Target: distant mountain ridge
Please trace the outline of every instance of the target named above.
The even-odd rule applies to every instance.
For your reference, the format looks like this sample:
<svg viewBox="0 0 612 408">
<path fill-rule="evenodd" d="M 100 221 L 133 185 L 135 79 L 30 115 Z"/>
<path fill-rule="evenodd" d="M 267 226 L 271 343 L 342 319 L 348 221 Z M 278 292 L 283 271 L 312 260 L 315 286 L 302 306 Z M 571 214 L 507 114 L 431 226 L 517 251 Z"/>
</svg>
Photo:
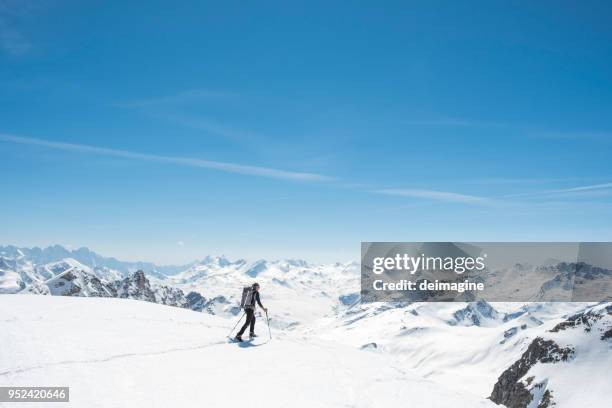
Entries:
<svg viewBox="0 0 612 408">
<path fill-rule="evenodd" d="M 21 248 L 14 246 L 0 246 L 0 294 L 29 293 L 47 295 L 98 297 L 114 297 L 136 299 L 174 306 L 184 307 L 213 314 L 232 316 L 239 312 L 239 297 L 243 287 L 258 281 L 265 289 L 265 304 L 285 299 L 299 299 L 291 304 L 291 317 L 299 314 L 312 316 L 319 306 L 331 312 L 347 286 L 352 289 L 358 284 L 358 263 L 319 265 L 296 259 L 274 260 L 259 259 L 251 262 L 244 259 L 231 260 L 223 256 L 207 256 L 200 260 L 183 266 L 168 266 L 161 268 L 150 262 L 123 262 L 114 258 L 104 257 L 86 248 L 70 250 L 58 245 L 45 248 Z M 296 323 L 294 319 L 283 319 L 285 327 Z M 317 298 L 318 307 L 313 309 L 312 298 Z"/>
<path fill-rule="evenodd" d="M 99 277 L 88 267 L 71 258 L 67 258 L 61 261 L 38 266 L 29 275 L 24 271 L 19 272 L 22 276 L 22 288 L 11 293 L 18 293 L 59 296 L 120 298 L 127 299 L 139 300 L 198 311 L 206 311 L 214 315 L 214 303 L 225 303 L 225 299 L 207 299 L 198 292 L 192 291 L 187 294 L 179 288 L 150 282 L 143 271 L 139 270 L 123 278 L 112 280 L 108 277 Z"/>
<path fill-rule="evenodd" d="M 76 260 L 81 264 L 93 269 L 101 269 L 105 268 L 118 272 L 125 277 L 134 272 L 141 270 L 150 276 L 161 278 L 176 275 L 198 265 L 215 265 L 219 267 L 226 267 L 230 266 L 239 267 L 248 264 L 244 258 L 233 261 L 223 255 L 217 256 L 207 255 L 202 259 L 179 265 L 158 265 L 152 262 L 144 261 L 123 261 L 113 257 L 106 257 L 95 252 L 86 247 L 81 247 L 77 249 L 68 249 L 61 245 L 56 244 L 45 248 L 35 247 L 19 247 L 12 245 L 0 246 L 0 268 L 2 263 L 17 260 L 26 260 L 38 265 L 58 262 L 68 258 Z M 251 268 L 247 273 L 250 277 L 256 277 L 259 272 L 265 270 L 269 261 L 260 259 L 252 263 Z M 290 266 L 303 267 L 310 265 L 307 261 L 299 259 L 288 259 L 284 261 Z"/>
<path fill-rule="evenodd" d="M 220 312 L 228 302 L 225 298 L 217 296 L 209 299 L 192 290 L 185 292 L 180 288 L 163 283 L 168 277 L 167 273 L 174 273 L 182 268 L 189 268 L 191 264 L 183 266 L 168 266 L 160 267 L 150 262 L 127 262 L 108 257 L 104 257 L 84 247 L 74 250 L 69 250 L 59 245 L 50 246 L 46 248 L 22 248 L 10 245 L 0 247 L 0 294 L 18 293 L 61 296 L 122 298 L 146 301 L 166 305 L 207 312 L 213 314 Z M 211 262 L 218 258 L 208 257 L 206 262 Z"/>
<path fill-rule="evenodd" d="M 68 249 L 60 245 L 49 246 L 45 248 L 35 247 L 30 248 L 26 247 L 19 247 L 11 245 L 0 246 L 0 257 L 12 259 L 25 259 L 29 260 L 34 264 L 45 264 L 53 262 L 57 262 L 67 258 L 71 258 L 86 266 L 93 268 L 106 268 L 120 272 L 123 276 L 127 276 L 131 273 L 141 269 L 151 275 L 163 274 L 166 275 L 173 275 L 190 267 L 194 262 L 184 265 L 157 265 L 151 262 L 140 262 L 122 261 L 112 257 L 107 257 L 100 255 L 86 247 L 83 247 L 73 250 Z"/>
</svg>

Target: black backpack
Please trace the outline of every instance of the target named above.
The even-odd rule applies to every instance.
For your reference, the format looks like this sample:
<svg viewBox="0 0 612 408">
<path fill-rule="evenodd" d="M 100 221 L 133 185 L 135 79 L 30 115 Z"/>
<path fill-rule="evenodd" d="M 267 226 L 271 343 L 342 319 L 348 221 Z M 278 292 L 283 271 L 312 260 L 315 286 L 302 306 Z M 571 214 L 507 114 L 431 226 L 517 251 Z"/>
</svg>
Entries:
<svg viewBox="0 0 612 408">
<path fill-rule="evenodd" d="M 241 301 L 240 306 L 242 308 L 252 308 L 253 306 L 253 301 L 254 291 L 252 286 L 247 286 L 243 288 Z"/>
</svg>

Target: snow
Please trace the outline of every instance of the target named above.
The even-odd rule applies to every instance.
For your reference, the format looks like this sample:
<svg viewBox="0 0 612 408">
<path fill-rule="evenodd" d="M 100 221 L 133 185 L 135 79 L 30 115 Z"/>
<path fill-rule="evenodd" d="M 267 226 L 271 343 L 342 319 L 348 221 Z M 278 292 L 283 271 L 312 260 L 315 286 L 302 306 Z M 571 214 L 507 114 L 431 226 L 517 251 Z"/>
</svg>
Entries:
<svg viewBox="0 0 612 408">
<path fill-rule="evenodd" d="M 46 384 L 71 386 L 71 406 L 84 407 L 181 407 L 202 406 L 215 407 L 245 405 L 252 407 L 397 407 L 401 406 L 454 407 L 491 407 L 495 405 L 485 399 L 463 392 L 448 389 L 400 366 L 388 355 L 360 350 L 334 342 L 304 338 L 283 332 L 268 343 L 252 346 L 228 343 L 225 338 L 234 321 L 220 317 L 135 300 L 23 295 L 0 295 L 0 311 L 4 329 L 0 334 L 3 351 L 0 355 L 0 386 Z M 35 406 L 24 402 L 22 407 Z"/>
<path fill-rule="evenodd" d="M 561 346 L 575 348 L 575 358 L 568 362 L 534 365 L 523 379 L 535 377 L 533 384 L 544 384 L 539 388 L 530 388 L 537 401 L 549 389 L 558 407 L 605 406 L 612 396 L 608 373 L 612 363 L 612 340 L 601 340 L 602 330 L 612 327 L 612 315 L 606 315 L 588 332 L 579 326 L 555 332 L 549 331 L 572 315 L 585 310 L 600 310 L 606 306 L 572 302 L 486 303 L 360 303 L 358 263 L 316 265 L 300 260 L 231 261 L 224 257 L 209 257 L 190 265 L 176 275 L 145 274 L 155 289 L 154 300 L 172 298 L 175 288 L 201 293 L 204 313 L 128 299 L 86 297 L 102 295 L 92 275 L 108 282 L 122 275 L 116 270 L 84 265 L 70 257 L 38 265 L 31 256 L 13 251 L 10 259 L 0 250 L 0 293 L 21 293 L 0 296 L 0 385 L 29 385 L 34 384 L 71 385 L 72 406 L 179 406 L 241 404 L 270 407 L 283 406 L 359 407 L 440 406 L 467 407 L 496 406 L 487 400 L 500 375 L 518 360 L 536 337 L 553 340 Z M 236 306 L 244 286 L 260 282 L 262 303 L 269 308 L 274 339 L 265 344 L 267 332 L 263 318 L 257 321 L 260 338 L 252 344 L 227 344 L 226 336 L 238 318 Z M 83 297 L 34 296 L 23 293 L 49 293 L 48 287 L 70 272 L 75 276 Z M 563 286 L 547 285 L 546 296 Z M 519 272 L 534 269 L 525 265 L 512 267 Z M 542 286 L 533 286 L 535 299 Z M 549 278 L 541 269 L 541 282 Z M 525 285 L 522 278 L 515 285 Z"/>
<path fill-rule="evenodd" d="M 2 295 L 0 299 L 0 313 L 3 329 L 0 333 L 0 386 L 42 384 L 71 386 L 71 406 L 84 407 L 146 406 L 151 407 L 206 405 L 211 407 L 249 403 L 256 396 L 252 406 L 379 407 L 419 406 L 436 407 L 489 407 L 496 406 L 487 399 L 499 375 L 517 360 L 536 337 L 543 337 L 576 349 L 572 361 L 534 365 L 523 379 L 534 376 L 534 384 L 543 384 L 542 388 L 531 388 L 538 399 L 549 388 L 558 407 L 604 406 L 612 395 L 609 385 L 609 369 L 612 365 L 611 342 L 600 337 L 612 324 L 612 316 L 604 314 L 587 332 L 581 325 L 554 332 L 549 331 L 576 311 L 601 310 L 609 304 L 595 306 L 573 303 L 513 304 L 418 303 L 407 305 L 374 304 L 358 305 L 288 328 L 272 326 L 274 338 L 268 341 L 264 319 L 258 319 L 257 328 L 260 336 L 254 343 L 240 344 L 228 342 L 226 337 L 236 322 L 236 317 L 229 318 L 129 299 L 19 295 Z M 449 323 L 458 311 L 477 310 L 493 318 L 484 325 L 454 325 Z M 279 316 L 272 310 L 272 322 Z"/>
<path fill-rule="evenodd" d="M 15 293 L 21 290 L 23 288 L 20 284 L 21 280 L 20 275 L 16 272 L 8 270 L 0 270 L 0 293 Z"/>
<path fill-rule="evenodd" d="M 517 360 L 535 338 L 539 336 L 556 340 L 560 345 L 571 344 L 577 347 L 577 358 L 564 368 L 554 364 L 536 365 L 530 373 L 540 379 L 549 379 L 549 386 L 553 391 L 554 399 L 560 407 L 578 407 L 577 397 L 583 393 L 576 389 L 575 384 L 584 384 L 585 378 L 589 378 L 589 387 L 595 390 L 592 406 L 602 406 L 601 401 L 612 396 L 605 372 L 612 367 L 612 347 L 610 342 L 600 341 L 601 332 L 584 333 L 582 328 L 570 329 L 555 334 L 548 331 L 568 316 L 589 306 L 583 303 L 540 303 L 536 304 L 492 303 L 494 319 L 489 319 L 485 325 L 464 325 L 450 324 L 458 311 L 467 309 L 465 303 L 416 303 L 401 307 L 393 307 L 383 304 L 362 305 L 348 310 L 338 318 L 321 319 L 315 326 L 304 330 L 314 337 L 346 344 L 358 349 L 375 342 L 377 352 L 392 356 L 396 364 L 412 371 L 423 377 L 458 391 L 468 391 L 483 398 L 489 396 L 500 374 Z M 516 329 L 516 333 L 508 339 L 503 335 L 512 329 Z M 471 309 L 478 309 L 477 304 L 470 304 Z M 502 314 L 513 318 L 504 319 Z M 590 367 L 593 373 L 587 376 Z M 545 321 L 538 324 L 533 321 Z"/>
</svg>

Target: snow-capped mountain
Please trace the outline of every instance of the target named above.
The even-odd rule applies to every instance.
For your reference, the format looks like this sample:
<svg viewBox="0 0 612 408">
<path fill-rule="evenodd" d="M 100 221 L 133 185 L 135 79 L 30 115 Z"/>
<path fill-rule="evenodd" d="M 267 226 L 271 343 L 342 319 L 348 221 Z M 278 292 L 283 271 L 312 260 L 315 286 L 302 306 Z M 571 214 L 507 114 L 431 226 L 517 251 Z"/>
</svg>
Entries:
<svg viewBox="0 0 612 408">
<path fill-rule="evenodd" d="M 54 276 L 44 282 L 44 285 L 48 288 L 49 294 L 59 296 L 76 296 L 99 297 L 115 297 L 115 291 L 112 285 L 104 282 L 77 262 L 71 259 L 47 265 L 44 267 L 53 270 Z M 28 286 L 26 290 L 32 292 Z M 37 287 L 43 287 L 43 285 L 37 285 Z M 42 295 L 47 293 L 38 293 Z"/>
<path fill-rule="evenodd" d="M 353 292 L 359 283 L 358 264 L 354 263 L 323 265 L 315 265 L 302 260 L 257 260 L 252 262 L 242 259 L 233 261 L 223 256 L 207 256 L 201 260 L 189 265 L 181 272 L 171 275 L 159 273 L 153 264 L 139 263 L 148 265 L 153 270 L 127 272 L 135 263 L 124 263 L 113 258 L 102 257 L 87 249 L 70 251 L 58 245 L 44 249 L 32 248 L 0 247 L 0 293 L 27 293 L 71 296 L 114 297 L 137 299 L 229 316 L 239 313 L 239 299 L 243 287 L 258 281 L 264 290 L 261 301 L 281 313 L 274 324 L 284 328 L 333 312 L 339 305 L 338 299 L 345 294 L 345 287 Z M 70 257 L 38 264 L 64 255 L 78 255 L 81 260 L 85 259 L 92 267 Z M 112 269 L 108 266 L 100 266 L 101 260 L 112 266 L 123 265 L 123 269 Z"/>
<path fill-rule="evenodd" d="M 70 250 L 60 245 L 55 245 L 44 248 L 35 247 L 31 248 L 19 247 L 9 245 L 5 246 L 0 246 L 0 258 L 12 259 L 23 265 L 42 265 L 61 261 L 65 259 L 74 259 L 82 265 L 89 267 L 99 278 L 116 279 L 120 277 L 125 277 L 138 270 L 146 271 L 148 275 L 170 275 L 186 269 L 191 265 L 166 266 L 162 266 L 149 262 L 135 262 L 121 261 L 111 257 L 105 257 L 98 254 L 85 247 L 73 250 Z"/>
<path fill-rule="evenodd" d="M 124 277 L 115 273 L 100 273 L 101 268 L 90 268 L 71 258 L 66 258 L 59 261 L 40 265 L 35 265 L 21 257 L 13 259 L 2 256 L 0 260 L 0 293 L 13 293 L 86 297 L 115 297 L 139 300 L 202 311 L 214 311 L 212 304 L 219 299 L 207 299 L 195 292 L 185 294 L 181 289 L 158 283 L 153 285 L 140 269 Z"/>
<path fill-rule="evenodd" d="M 471 279 L 476 279 L 485 283 L 487 287 L 487 295 L 489 299 L 503 299 L 507 301 L 523 301 L 527 299 L 534 302 L 561 301 L 573 301 L 592 298 L 612 301 L 607 288 L 612 284 L 612 270 L 594 266 L 581 262 L 556 262 L 550 258 L 544 265 L 533 265 L 518 263 L 511 267 L 491 270 L 486 269 L 479 273 L 473 275 Z"/>
<path fill-rule="evenodd" d="M 199 304 L 195 308 L 212 313 L 232 316 L 239 312 L 238 305 L 242 288 L 257 281 L 265 288 L 262 300 L 265 304 L 282 310 L 286 318 L 277 320 L 277 324 L 287 326 L 318 317 L 334 310 L 338 305 L 338 298 L 347 294 L 346 288 L 354 292 L 359 284 L 358 263 L 339 263 L 327 265 L 315 265 L 302 260 L 230 260 L 223 256 L 207 256 L 201 260 L 185 266 L 161 267 L 146 262 L 132 263 L 101 256 L 85 248 L 71 251 L 57 245 L 45 249 L 8 246 L 0 247 L 0 293 L 29 293 L 83 296 L 105 296 L 109 291 L 120 297 L 131 291 L 115 283 L 133 277 L 136 272 L 141 270 L 148 281 L 158 289 L 158 295 L 149 294 L 146 287 L 142 287 L 137 295 L 127 296 L 167 304 Z M 191 302 L 175 295 L 174 289 L 180 289 L 186 297 L 191 291 L 204 294 L 206 298 L 204 302 L 192 295 Z M 73 271 L 63 278 L 56 277 L 69 269 Z M 44 283 L 53 278 L 53 291 Z M 80 292 L 71 285 L 79 281 Z"/>
<path fill-rule="evenodd" d="M 44 294 L 58 294 L 56 295 L 68 294 L 68 292 L 62 288 L 65 284 L 85 275 L 84 279 L 88 281 L 93 281 L 96 286 L 101 280 L 110 281 L 109 277 L 113 277 L 117 275 L 107 275 L 103 276 L 86 266 L 71 258 L 67 258 L 44 264 L 36 264 L 23 257 L 15 258 L 8 258 L 4 256 L 0 256 L 0 293 L 17 293 L 22 291 L 26 292 Z M 49 291 L 46 283 L 51 284 L 57 291 Z M 83 290 L 88 285 L 82 285 Z M 66 274 L 65 279 L 60 276 Z"/>
<path fill-rule="evenodd" d="M 58 258 L 47 254 L 64 255 L 68 252 L 54 247 L 49 247 L 54 251 L 43 251 L 48 256 L 42 257 L 37 250 L 33 252 L 34 256 L 24 254 L 32 254 L 31 250 L 12 247 L 0 247 L 0 293 L 15 293 L 23 291 L 38 293 L 46 293 L 43 283 L 71 269 L 77 269 L 89 275 L 95 276 L 98 280 L 108 282 L 123 278 L 124 274 L 114 269 L 98 266 L 88 266 L 71 257 Z M 49 258 L 54 260 L 46 262 L 38 262 L 44 258 Z"/>
<path fill-rule="evenodd" d="M 261 297 L 263 305 L 278 313 L 274 324 L 280 327 L 288 327 L 314 320 L 331 313 L 341 306 L 340 298 L 359 289 L 359 265 L 353 262 L 324 265 L 312 264 L 302 260 L 258 260 L 251 262 L 242 259 L 231 261 L 224 257 L 208 257 L 181 273 L 167 277 L 162 281 L 156 278 L 151 280 L 180 288 L 185 292 L 194 291 L 206 294 L 207 297 L 220 299 L 216 303 L 217 313 L 233 315 L 239 311 L 237 308 L 243 287 L 252 285 L 256 280 L 261 286 Z"/>
<path fill-rule="evenodd" d="M 453 313 L 453 320 L 448 321 L 450 325 L 461 325 L 468 326 L 472 325 L 488 327 L 489 326 L 494 326 L 498 325 L 501 318 L 499 313 L 488 303 L 485 301 L 480 300 L 480 301 L 468 303 L 466 307 Z"/>
</svg>

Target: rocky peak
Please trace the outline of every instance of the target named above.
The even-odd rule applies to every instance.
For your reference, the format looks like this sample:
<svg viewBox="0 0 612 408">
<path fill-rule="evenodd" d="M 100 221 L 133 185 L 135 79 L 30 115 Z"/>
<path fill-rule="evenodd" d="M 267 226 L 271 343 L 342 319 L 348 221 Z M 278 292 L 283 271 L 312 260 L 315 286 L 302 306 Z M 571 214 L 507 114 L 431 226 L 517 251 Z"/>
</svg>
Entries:
<svg viewBox="0 0 612 408">
<path fill-rule="evenodd" d="M 132 275 L 131 279 L 134 283 L 138 289 L 143 290 L 148 286 L 149 286 L 149 282 L 147 278 L 145 276 L 144 271 L 140 270 L 138 270 Z"/>
<path fill-rule="evenodd" d="M 552 363 L 565 362 L 571 360 L 574 355 L 574 349 L 569 347 L 562 348 L 552 340 L 545 340 L 540 337 L 536 337 L 532 342 L 527 349 L 518 360 L 501 374 L 496 383 L 490 397 L 492 401 L 498 404 L 502 404 L 509 408 L 525 408 L 529 406 L 533 399 L 532 388 L 541 388 L 547 385 L 544 383 L 531 384 L 535 378 L 531 377 L 524 381 L 521 380 L 528 372 L 532 366 L 538 363 Z M 552 398 L 550 390 L 547 390 L 547 401 Z M 542 405 L 540 401 L 538 406 L 545 407 L 550 405 Z"/>
<path fill-rule="evenodd" d="M 468 325 L 483 326 L 488 324 L 486 323 L 497 321 L 500 317 L 499 313 L 487 302 L 483 300 L 480 300 L 476 302 L 471 302 L 464 308 L 457 311 L 453 314 L 453 320 L 449 321 L 449 325 Z"/>
<path fill-rule="evenodd" d="M 155 302 L 155 296 L 151 289 L 149 281 L 142 270 L 138 270 L 126 278 L 115 282 L 115 285 L 117 289 L 117 296 L 121 298 L 129 298 Z"/>
</svg>

